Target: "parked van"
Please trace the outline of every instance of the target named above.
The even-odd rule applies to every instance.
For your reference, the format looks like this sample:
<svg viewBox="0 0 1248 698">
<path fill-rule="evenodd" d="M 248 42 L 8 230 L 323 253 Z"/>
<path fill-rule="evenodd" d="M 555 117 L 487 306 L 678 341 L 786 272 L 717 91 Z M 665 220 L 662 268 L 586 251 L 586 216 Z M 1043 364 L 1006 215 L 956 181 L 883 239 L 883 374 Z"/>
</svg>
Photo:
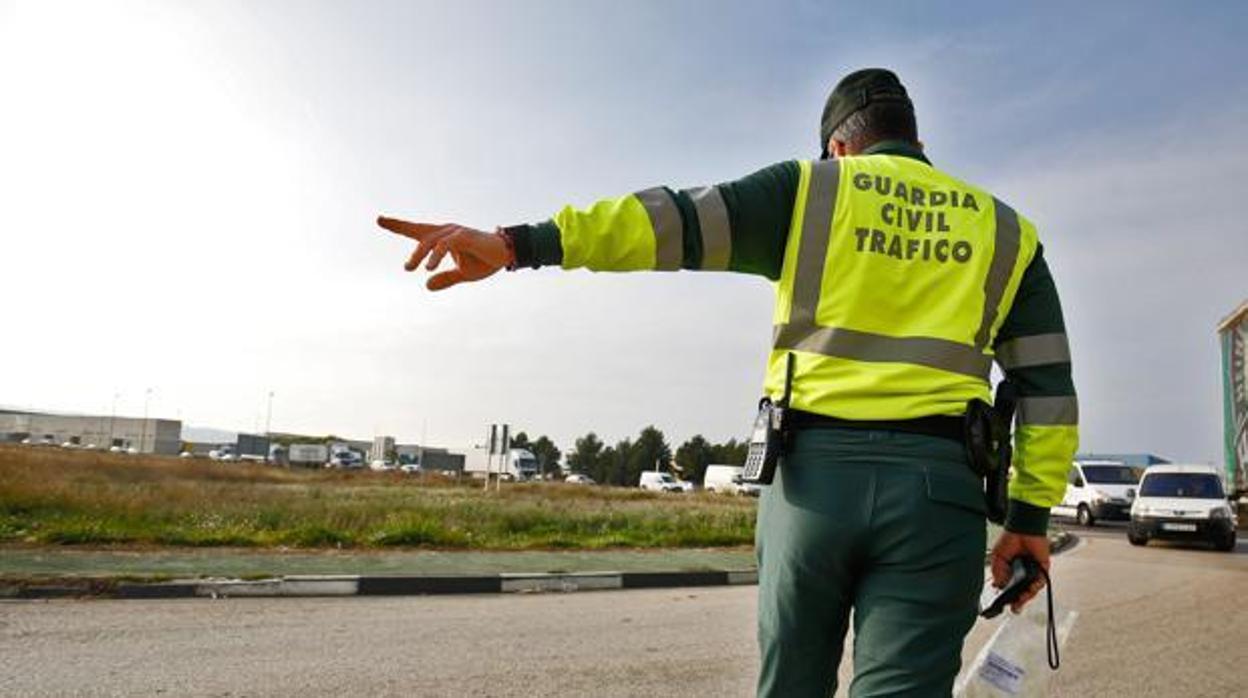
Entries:
<svg viewBox="0 0 1248 698">
<path fill-rule="evenodd" d="M 1224 491 L 1219 471 L 1212 466 L 1198 465 L 1158 465 L 1147 469 L 1139 486 L 1139 493 L 1131 510 L 1131 521 L 1128 531 L 1128 541 L 1134 545 L 1146 545 L 1151 538 L 1206 541 L 1221 551 L 1233 551 L 1236 545 L 1237 518 Z"/>
<path fill-rule="evenodd" d="M 665 492 L 680 492 L 684 491 L 684 486 L 679 482 L 668 472 L 650 471 L 644 471 L 640 474 L 639 483 L 639 487 L 643 490 Z"/>
<path fill-rule="evenodd" d="M 1132 502 L 1135 498 L 1139 479 L 1137 469 L 1117 461 L 1076 461 L 1068 474 L 1068 485 L 1061 503 L 1050 510 L 1053 515 L 1075 517 L 1081 526 L 1094 526 L 1097 520 L 1129 520 Z"/>
<path fill-rule="evenodd" d="M 705 491 L 742 495 L 759 496 L 762 487 L 756 484 L 742 482 L 743 467 L 728 465 L 708 465 L 703 480 L 703 487 Z"/>
</svg>

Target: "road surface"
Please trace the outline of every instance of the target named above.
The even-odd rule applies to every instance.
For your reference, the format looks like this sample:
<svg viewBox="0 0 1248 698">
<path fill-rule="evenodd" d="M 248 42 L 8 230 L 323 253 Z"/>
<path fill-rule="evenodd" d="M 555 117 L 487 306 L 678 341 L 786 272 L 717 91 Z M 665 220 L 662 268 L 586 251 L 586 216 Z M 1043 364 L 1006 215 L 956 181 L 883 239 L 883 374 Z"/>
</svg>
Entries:
<svg viewBox="0 0 1248 698">
<path fill-rule="evenodd" d="M 755 674 L 754 587 L 463 597 L 0 602 L 0 696 L 118 696 L 139 695 L 260 696 L 308 695 L 499 696 L 742 696 L 751 694 Z M 1081 531 L 1082 544 L 1054 561 L 1058 602 L 1081 613 L 1064 652 L 1052 694 L 1063 696 L 1243 696 L 1248 687 L 1244 658 L 1248 642 L 1248 544 L 1230 554 L 1168 546 L 1129 547 L 1122 527 Z M 994 628 L 983 623 L 972 632 L 964 654 L 969 662 Z M 853 671 L 847 657 L 841 675 Z"/>
</svg>

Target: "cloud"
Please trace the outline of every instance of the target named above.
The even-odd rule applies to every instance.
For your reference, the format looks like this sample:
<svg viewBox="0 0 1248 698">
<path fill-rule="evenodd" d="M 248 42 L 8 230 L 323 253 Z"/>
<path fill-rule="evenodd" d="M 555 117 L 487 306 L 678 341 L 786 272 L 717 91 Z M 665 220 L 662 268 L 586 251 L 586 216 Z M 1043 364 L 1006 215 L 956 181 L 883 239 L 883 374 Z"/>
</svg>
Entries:
<svg viewBox="0 0 1248 698">
<path fill-rule="evenodd" d="M 1150 450 L 1183 460 L 1221 461 L 1220 362 L 1214 328 L 1216 321 L 1248 295 L 1243 279 L 1248 260 L 1240 182 L 1248 176 L 1248 137 L 1239 127 L 1246 115 L 1242 108 L 1213 108 L 1180 121 L 1129 129 L 1111 137 L 1086 138 L 1034 149 L 1029 158 L 1036 166 L 999 173 L 996 193 L 1015 204 L 1037 223 L 1063 298 L 1080 393 L 1086 450 Z"/>
</svg>

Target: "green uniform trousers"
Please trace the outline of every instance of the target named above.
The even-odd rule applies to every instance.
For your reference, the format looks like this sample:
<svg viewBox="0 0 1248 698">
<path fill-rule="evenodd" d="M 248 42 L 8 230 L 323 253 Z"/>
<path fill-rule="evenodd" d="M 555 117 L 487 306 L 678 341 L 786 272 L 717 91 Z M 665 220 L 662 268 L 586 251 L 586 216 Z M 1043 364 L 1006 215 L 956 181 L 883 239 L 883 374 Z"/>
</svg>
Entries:
<svg viewBox="0 0 1248 698">
<path fill-rule="evenodd" d="M 969 468 L 962 445 L 949 439 L 889 431 L 827 428 L 801 430 L 794 435 L 773 483 L 763 494 L 757 521 L 756 544 L 759 567 L 759 640 L 762 658 L 758 697 L 833 696 L 837 687 L 837 672 L 852 608 L 854 627 L 854 675 L 850 696 L 949 696 L 958 671 L 964 637 L 974 623 L 984 576 L 986 532 L 982 483 Z"/>
</svg>

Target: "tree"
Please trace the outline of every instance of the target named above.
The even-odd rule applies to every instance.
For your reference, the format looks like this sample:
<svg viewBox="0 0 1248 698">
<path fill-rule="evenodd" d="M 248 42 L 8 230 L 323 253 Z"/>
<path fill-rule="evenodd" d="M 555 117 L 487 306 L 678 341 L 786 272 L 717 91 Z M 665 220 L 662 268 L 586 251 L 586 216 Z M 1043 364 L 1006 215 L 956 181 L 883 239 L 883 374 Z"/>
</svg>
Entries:
<svg viewBox="0 0 1248 698">
<path fill-rule="evenodd" d="M 592 479 L 601 484 L 615 484 L 613 480 L 613 470 L 617 457 L 615 447 L 609 446 L 604 447 L 588 473 Z"/>
<path fill-rule="evenodd" d="M 600 469 L 602 476 L 598 481 L 619 486 L 635 485 L 637 476 L 630 478 L 629 467 L 629 462 L 634 450 L 633 442 L 627 438 L 619 441 L 612 447 L 608 447 L 604 450 L 600 465 Z"/>
<path fill-rule="evenodd" d="M 692 437 L 678 448 L 675 455 L 675 463 L 684 479 L 699 483 L 703 480 L 707 466 L 714 462 L 714 446 L 699 434 Z"/>
<path fill-rule="evenodd" d="M 671 448 L 667 443 L 662 432 L 652 425 L 641 430 L 636 442 L 632 444 L 625 459 L 626 469 L 623 484 L 636 485 L 642 472 L 647 470 L 666 469 L 670 463 L 672 458 Z"/>
<path fill-rule="evenodd" d="M 559 461 L 562 455 L 561 451 L 555 445 L 547 436 L 543 435 L 531 444 L 529 449 L 537 459 L 539 466 L 539 472 L 544 475 L 558 469 Z"/>
<path fill-rule="evenodd" d="M 526 433 L 524 432 L 518 432 L 510 437 L 510 448 L 527 450 L 532 451 L 532 445 Z"/>
<path fill-rule="evenodd" d="M 591 432 L 583 437 L 576 439 L 573 452 L 569 453 L 567 460 L 569 469 L 574 472 L 588 475 L 598 481 L 603 482 L 598 476 L 598 466 L 603 452 L 604 444 L 595 433 Z"/>
<path fill-rule="evenodd" d="M 718 444 L 711 447 L 711 454 L 713 459 L 710 463 L 740 466 L 744 465 L 748 451 L 749 445 L 747 441 L 743 441 L 739 442 L 734 438 L 723 444 Z"/>
</svg>

